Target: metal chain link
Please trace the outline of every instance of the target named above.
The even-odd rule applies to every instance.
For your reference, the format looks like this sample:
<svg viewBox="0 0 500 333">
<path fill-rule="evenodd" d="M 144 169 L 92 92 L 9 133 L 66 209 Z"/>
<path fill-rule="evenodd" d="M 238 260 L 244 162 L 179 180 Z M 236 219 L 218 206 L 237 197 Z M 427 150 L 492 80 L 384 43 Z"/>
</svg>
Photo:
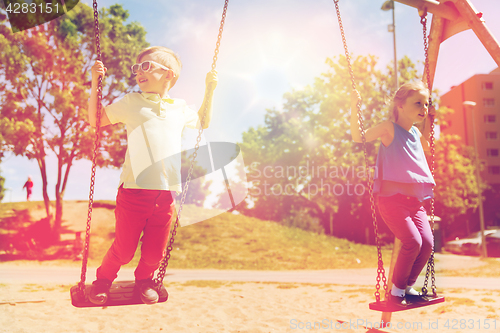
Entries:
<svg viewBox="0 0 500 333">
<path fill-rule="evenodd" d="M 171 254 L 177 231 L 182 211 L 192 174 L 195 159 L 196 159 L 203 130 L 203 124 L 204 124 L 208 107 L 208 98 L 205 99 L 203 118 L 201 119 L 199 131 L 194 151 L 192 155 L 190 166 L 182 194 L 179 210 L 176 217 L 166 251 L 166 255 L 160 265 L 157 276 L 154 280 L 158 290 L 161 288 Z M 219 49 L 226 17 L 227 8 L 228 4 L 228 0 L 225 0 L 218 36 L 214 53 L 213 62 L 211 68 L 215 70 L 218 57 Z"/>
<path fill-rule="evenodd" d="M 388 292 L 387 281 L 383 264 L 382 252 L 378 235 L 378 227 L 376 215 L 375 201 L 373 193 L 373 182 L 371 173 L 369 171 L 367 180 L 369 191 L 370 201 L 375 238 L 377 249 L 378 261 L 376 290 L 374 294 L 378 303 L 380 300 L 380 282 L 383 281 L 383 289 L 386 298 Z M 353 90 L 356 90 L 356 85 L 353 70 L 351 64 L 351 60 L 347 45 L 344 28 L 343 27 L 340 11 L 338 3 L 339 0 L 333 0 L 335 4 L 339 26 L 340 30 L 349 72 Z M 362 139 L 364 156 L 365 165 L 368 171 L 369 169 L 369 164 L 366 143 L 365 131 L 362 118 L 361 103 L 358 98 L 357 107 L 357 114 L 359 122 L 359 127 Z"/>
<path fill-rule="evenodd" d="M 426 74 L 427 86 L 429 90 L 429 111 L 432 107 L 432 103 L 431 92 L 432 91 L 430 73 L 430 69 L 428 51 L 427 20 L 427 9 L 425 9 L 421 15 L 421 22 L 423 29 L 424 54 L 425 58 L 424 67 L 424 71 Z M 434 247 L 427 264 L 425 280 L 422 289 L 422 294 L 427 296 L 428 292 L 427 288 L 429 276 L 431 277 L 431 288 L 433 296 L 437 296 L 437 292 L 435 282 L 434 253 Z M 431 159 L 431 167 L 430 167 L 432 176 L 434 177 L 435 157 L 434 116 L 429 116 L 430 122 L 430 137 Z M 430 223 L 432 232 L 434 235 L 434 208 L 435 200 L 433 195 L 430 202 Z"/>
<path fill-rule="evenodd" d="M 97 95 L 98 93 L 97 104 L 96 124 L 95 133 L 95 137 L 92 162 L 89 199 L 85 241 L 83 252 L 81 275 L 81 279 L 78 285 L 78 294 L 81 299 L 85 299 L 85 288 L 86 272 L 88 261 L 90 237 L 91 224 L 94 190 L 95 183 L 96 163 L 97 155 L 100 144 L 100 129 L 101 113 L 102 91 L 102 76 L 99 76 L 98 80 Z M 98 11 L 97 1 L 93 0 L 94 20 L 94 26 L 97 60 L 101 60 L 100 37 Z"/>
</svg>

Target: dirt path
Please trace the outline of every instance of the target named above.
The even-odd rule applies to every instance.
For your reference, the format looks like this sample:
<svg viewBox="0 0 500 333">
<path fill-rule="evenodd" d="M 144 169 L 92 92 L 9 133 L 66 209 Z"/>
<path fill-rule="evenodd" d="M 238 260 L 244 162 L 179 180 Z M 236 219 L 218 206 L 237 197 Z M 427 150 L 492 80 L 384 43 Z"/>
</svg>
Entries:
<svg viewBox="0 0 500 333">
<path fill-rule="evenodd" d="M 165 278 L 166 284 L 172 281 L 181 282 L 196 280 L 255 282 L 284 282 L 350 285 L 374 286 L 376 278 L 376 269 L 344 269 L 322 270 L 280 271 L 219 270 L 169 269 Z M 81 267 L 69 267 L 47 266 L 40 264 L 17 265 L 12 263 L 1 263 L 0 268 L 0 283 L 45 283 L 74 284 L 80 280 Z M 478 278 L 441 276 L 436 273 L 436 285 L 442 288 L 455 288 L 500 290 L 500 278 Z M 119 280 L 134 280 L 133 269 L 123 268 L 119 274 Z M 95 276 L 95 268 L 89 268 L 87 272 L 87 281 L 92 282 Z M 420 275 L 417 285 L 422 285 L 424 277 Z M 447 263 L 447 269 L 452 269 L 451 263 Z"/>
</svg>

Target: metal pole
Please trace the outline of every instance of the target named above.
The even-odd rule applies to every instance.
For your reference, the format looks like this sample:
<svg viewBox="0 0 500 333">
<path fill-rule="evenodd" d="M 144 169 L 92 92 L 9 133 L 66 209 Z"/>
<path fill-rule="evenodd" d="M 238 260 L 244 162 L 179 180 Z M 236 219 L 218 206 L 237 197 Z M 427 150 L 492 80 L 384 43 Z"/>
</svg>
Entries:
<svg viewBox="0 0 500 333">
<path fill-rule="evenodd" d="M 399 86 L 398 79 L 398 71 L 397 56 L 396 37 L 396 30 L 395 11 L 395 4 L 393 0 L 392 12 L 393 24 L 393 34 L 394 54 L 394 65 L 395 85 L 395 90 L 396 92 Z"/>
<path fill-rule="evenodd" d="M 394 0 L 389 0 L 385 1 L 381 8 L 383 11 L 387 11 L 391 9 L 392 9 L 392 26 L 393 27 L 389 26 L 389 32 L 393 31 L 394 58 L 394 68 L 395 86 L 395 90 L 393 91 L 397 91 L 399 85 L 398 80 L 398 73 L 397 58 L 396 37 L 395 11 L 395 4 Z"/>
<path fill-rule="evenodd" d="M 474 108 L 476 105 L 476 103 L 471 101 L 466 101 L 462 103 L 466 107 L 470 107 L 472 115 L 472 124 L 474 141 L 475 151 L 475 161 L 477 184 L 478 189 L 479 205 L 480 224 L 481 236 L 481 257 L 487 258 L 487 251 L 485 237 L 485 228 L 483 206 L 483 202 L 482 195 L 480 174 L 479 167 L 479 152 L 477 144 L 476 132 L 475 125 L 475 119 Z"/>
</svg>

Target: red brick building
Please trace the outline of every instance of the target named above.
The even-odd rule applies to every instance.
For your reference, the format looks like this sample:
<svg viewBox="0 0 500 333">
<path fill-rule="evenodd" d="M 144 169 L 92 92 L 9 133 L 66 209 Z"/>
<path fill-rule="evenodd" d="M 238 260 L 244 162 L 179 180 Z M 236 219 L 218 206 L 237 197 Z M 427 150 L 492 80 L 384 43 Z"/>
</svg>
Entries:
<svg viewBox="0 0 500 333">
<path fill-rule="evenodd" d="M 478 74 L 473 76 L 459 85 L 452 87 L 450 91 L 441 96 L 441 106 L 446 106 L 456 111 L 448 117 L 449 126 L 441 131 L 445 134 L 455 134 L 460 136 L 466 145 L 474 147 L 474 137 L 473 124 L 475 125 L 478 153 L 480 163 L 484 166 L 482 170 L 482 177 L 489 185 L 500 186 L 500 68 L 497 69 L 488 74 Z M 463 101 L 471 101 L 477 103 L 474 108 L 463 106 Z"/>
</svg>

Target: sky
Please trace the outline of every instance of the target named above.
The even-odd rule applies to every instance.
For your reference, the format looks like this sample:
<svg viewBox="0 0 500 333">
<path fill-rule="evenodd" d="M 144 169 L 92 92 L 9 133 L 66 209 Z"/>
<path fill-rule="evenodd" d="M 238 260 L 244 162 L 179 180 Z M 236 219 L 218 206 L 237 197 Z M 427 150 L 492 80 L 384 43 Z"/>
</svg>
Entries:
<svg viewBox="0 0 500 333">
<path fill-rule="evenodd" d="M 219 82 L 214 94 L 214 115 L 209 129 L 205 133 L 205 140 L 212 141 L 239 142 L 244 131 L 263 124 L 266 109 L 282 108 L 283 94 L 294 89 L 300 89 L 314 82 L 314 78 L 329 70 L 324 60 L 344 54 L 333 0 L 230 0 L 217 63 Z M 99 0 L 99 7 L 106 7 L 118 3 L 130 12 L 128 22 L 137 21 L 145 27 L 148 42 L 152 45 L 166 46 L 178 53 L 183 63 L 183 69 L 178 82 L 170 92 L 171 97 L 181 98 L 198 108 L 203 99 L 205 75 L 211 68 L 224 0 L 153 1 L 135 0 Z M 371 54 L 377 56 L 380 69 L 384 69 L 393 59 L 394 46 L 392 33 L 388 32 L 388 25 L 392 24 L 392 13 L 380 9 L 385 0 L 339 0 L 349 50 L 354 56 Z M 441 45 L 433 87 L 442 94 L 474 75 L 488 73 L 498 67 L 471 29 L 451 37 Z M 420 19 L 416 9 L 397 2 L 395 6 L 397 58 L 407 56 L 422 69 L 424 56 Z M 2 177 L 6 178 L 5 186 L 9 189 L 2 202 L 25 201 L 25 192 L 22 188 L 28 176 L 32 176 L 35 184 L 32 200 L 42 200 L 41 178 L 37 163 L 24 158 L 7 155 L 0 165 Z M 64 200 L 88 200 L 91 163 L 85 160 L 76 162 L 71 171 Z M 97 169 L 95 199 L 114 200 L 119 179 L 120 169 Z M 500 41 L 500 20 L 496 19 L 500 13 L 500 0 L 471 0 L 475 8 L 484 14 L 487 26 L 496 38 Z M 49 197 L 53 200 L 56 180 L 56 163 L 54 157 L 48 156 Z M 89 0 L 80 2 L 91 4 Z"/>
</svg>

